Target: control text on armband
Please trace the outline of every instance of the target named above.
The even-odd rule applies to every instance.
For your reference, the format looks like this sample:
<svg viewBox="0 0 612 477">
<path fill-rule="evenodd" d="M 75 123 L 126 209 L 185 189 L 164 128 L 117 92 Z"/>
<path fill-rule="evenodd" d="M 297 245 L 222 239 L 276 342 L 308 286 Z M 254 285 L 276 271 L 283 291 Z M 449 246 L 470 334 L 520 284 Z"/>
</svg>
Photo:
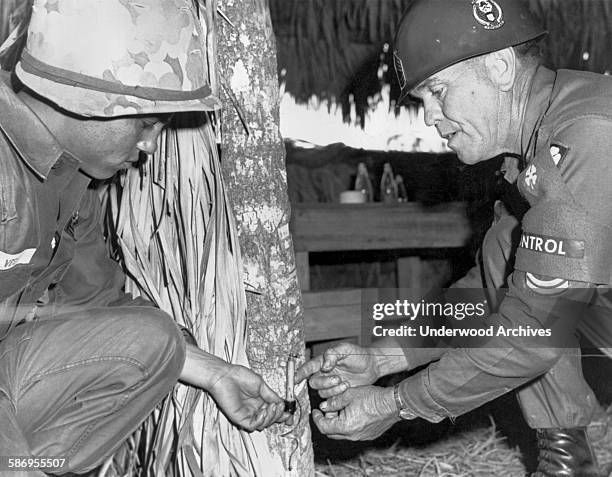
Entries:
<svg viewBox="0 0 612 477">
<path fill-rule="evenodd" d="M 584 258 L 584 241 L 580 240 L 568 239 L 542 235 L 534 234 L 522 233 L 519 247 L 536 252 L 545 254 L 561 256 L 569 258 Z"/>
</svg>

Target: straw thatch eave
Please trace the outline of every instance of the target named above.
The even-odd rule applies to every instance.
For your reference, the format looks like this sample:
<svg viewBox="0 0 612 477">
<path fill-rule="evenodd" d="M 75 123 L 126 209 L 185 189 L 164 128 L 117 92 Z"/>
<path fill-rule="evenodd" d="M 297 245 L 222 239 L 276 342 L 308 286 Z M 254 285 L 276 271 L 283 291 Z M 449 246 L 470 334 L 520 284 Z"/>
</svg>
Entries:
<svg viewBox="0 0 612 477">
<path fill-rule="evenodd" d="M 357 110 L 357 116 L 363 118 L 369 98 L 379 93 L 383 84 L 394 84 L 390 74 L 392 70 L 388 69 L 383 80 L 378 78 L 379 67 L 384 64 L 391 64 L 389 53 L 384 51 L 384 45 L 390 43 L 395 34 L 395 26 L 411 0 L 270 0 L 270 9 L 276 37 L 280 79 L 285 82 L 286 88 L 299 102 L 305 103 L 313 96 L 321 100 L 327 100 L 342 106 L 344 116 L 348 118 L 352 97 Z"/>
<path fill-rule="evenodd" d="M 346 121 L 354 102 L 358 120 L 362 122 L 376 95 L 384 85 L 390 85 L 392 101 L 398 97 L 399 91 L 393 70 L 391 54 L 383 50 L 384 44 L 392 44 L 396 26 L 403 12 L 413 0 L 270 0 L 271 14 L 277 40 L 279 76 L 287 91 L 293 95 L 299 103 L 306 103 L 312 96 L 341 106 Z M 601 73 L 612 70 L 612 0 L 529 0 L 530 7 L 550 33 L 543 43 L 548 67 L 582 69 Z M 378 71 L 385 64 L 386 70 L 379 78 Z M 589 52 L 587 60 L 583 52 Z"/>
</svg>

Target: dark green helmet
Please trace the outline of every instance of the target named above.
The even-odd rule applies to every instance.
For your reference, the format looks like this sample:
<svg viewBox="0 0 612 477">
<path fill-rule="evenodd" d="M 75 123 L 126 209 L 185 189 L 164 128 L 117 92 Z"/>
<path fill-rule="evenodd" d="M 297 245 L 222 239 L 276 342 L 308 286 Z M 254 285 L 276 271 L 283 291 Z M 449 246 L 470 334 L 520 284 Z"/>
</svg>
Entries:
<svg viewBox="0 0 612 477">
<path fill-rule="evenodd" d="M 430 76 L 460 61 L 516 45 L 541 37 L 547 33 L 537 21 L 521 0 L 415 0 L 401 20 L 395 40 L 394 60 L 401 91 L 398 104 L 401 104 L 411 90 Z"/>
</svg>

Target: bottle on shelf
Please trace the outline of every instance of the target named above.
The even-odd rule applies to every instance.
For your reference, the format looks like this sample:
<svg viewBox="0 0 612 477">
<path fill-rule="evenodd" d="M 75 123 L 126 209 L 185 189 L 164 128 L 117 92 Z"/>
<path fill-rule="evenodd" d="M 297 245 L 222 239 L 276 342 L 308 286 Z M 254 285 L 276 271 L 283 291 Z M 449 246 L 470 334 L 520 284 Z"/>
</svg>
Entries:
<svg viewBox="0 0 612 477">
<path fill-rule="evenodd" d="M 407 192 L 403 178 L 401 175 L 397 174 L 395 178 L 395 182 L 397 186 L 398 202 L 406 202 L 408 201 L 408 197 Z"/>
<path fill-rule="evenodd" d="M 391 166 L 389 163 L 385 163 L 383 169 L 380 188 L 381 201 L 385 203 L 396 203 L 398 200 L 398 189 L 396 184 Z"/>
<path fill-rule="evenodd" d="M 359 191 L 365 195 L 365 202 L 373 202 L 373 189 L 365 163 L 361 162 L 358 166 L 356 177 L 354 190 Z"/>
</svg>

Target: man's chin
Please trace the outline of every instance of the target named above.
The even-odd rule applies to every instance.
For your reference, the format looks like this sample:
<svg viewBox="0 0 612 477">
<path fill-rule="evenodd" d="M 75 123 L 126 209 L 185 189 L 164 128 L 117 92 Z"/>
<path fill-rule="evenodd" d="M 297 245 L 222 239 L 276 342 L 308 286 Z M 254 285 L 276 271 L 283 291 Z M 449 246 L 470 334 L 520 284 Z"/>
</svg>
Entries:
<svg viewBox="0 0 612 477">
<path fill-rule="evenodd" d="M 483 161 L 487 159 L 475 154 L 465 153 L 460 152 L 462 151 L 453 150 L 457 156 L 460 162 L 461 162 L 467 165 L 472 165 Z"/>
</svg>

